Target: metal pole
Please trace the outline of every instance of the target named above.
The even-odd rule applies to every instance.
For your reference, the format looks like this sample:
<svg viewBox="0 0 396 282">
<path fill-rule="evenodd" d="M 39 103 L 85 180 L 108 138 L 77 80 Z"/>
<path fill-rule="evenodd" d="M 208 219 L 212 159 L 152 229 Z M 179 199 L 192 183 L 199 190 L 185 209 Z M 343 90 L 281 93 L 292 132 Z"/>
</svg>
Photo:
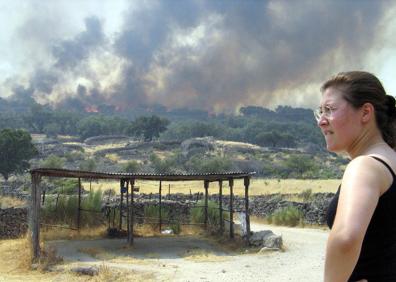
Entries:
<svg viewBox="0 0 396 282">
<path fill-rule="evenodd" d="M 230 218 L 230 231 L 229 229 L 230 234 L 230 238 L 234 238 L 234 233 L 233 210 L 233 181 L 234 183 L 233 179 L 229 179 L 230 195 L 230 202 L 229 206 Z"/>
<path fill-rule="evenodd" d="M 248 246 L 251 243 L 249 242 L 250 236 L 250 224 L 249 205 L 249 200 L 248 191 L 250 182 L 250 178 L 249 177 L 245 177 L 244 179 L 245 193 L 245 211 L 246 229 L 246 242 Z"/>
<path fill-rule="evenodd" d="M 219 214 L 220 234 L 223 234 L 224 228 L 223 210 L 222 201 L 223 201 L 222 192 L 222 180 L 220 180 L 219 183 Z"/>
</svg>

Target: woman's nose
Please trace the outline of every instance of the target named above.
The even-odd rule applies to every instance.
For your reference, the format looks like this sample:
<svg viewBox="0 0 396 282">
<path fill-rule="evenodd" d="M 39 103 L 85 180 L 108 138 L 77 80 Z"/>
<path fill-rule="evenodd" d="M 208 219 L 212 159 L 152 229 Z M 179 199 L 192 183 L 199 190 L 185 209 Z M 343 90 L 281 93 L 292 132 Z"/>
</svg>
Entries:
<svg viewBox="0 0 396 282">
<path fill-rule="evenodd" d="M 318 121 L 317 122 L 318 126 L 320 127 L 328 124 L 328 121 L 324 115 L 321 115 Z"/>
</svg>

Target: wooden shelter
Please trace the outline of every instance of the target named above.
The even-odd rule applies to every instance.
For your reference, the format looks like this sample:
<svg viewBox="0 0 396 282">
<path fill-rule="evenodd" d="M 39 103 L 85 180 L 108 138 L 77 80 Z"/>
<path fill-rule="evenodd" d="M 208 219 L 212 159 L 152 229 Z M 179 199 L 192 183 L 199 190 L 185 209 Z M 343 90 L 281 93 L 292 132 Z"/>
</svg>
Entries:
<svg viewBox="0 0 396 282">
<path fill-rule="evenodd" d="M 230 226 L 229 233 L 230 237 L 234 238 L 233 205 L 233 188 L 235 179 L 244 179 L 245 195 L 244 194 L 245 207 L 246 240 L 249 242 L 250 228 L 249 205 L 248 191 L 251 177 L 256 173 L 252 172 L 239 172 L 217 173 L 193 174 L 159 174 L 125 173 L 94 172 L 75 170 L 45 168 L 38 168 L 30 170 L 32 183 L 30 216 L 29 227 L 29 235 L 31 236 L 32 252 L 32 257 L 34 260 L 39 258 L 40 254 L 39 236 L 40 232 L 40 207 L 42 192 L 41 193 L 40 182 L 42 177 L 51 177 L 74 178 L 78 179 L 79 186 L 78 189 L 78 206 L 77 229 L 79 229 L 80 225 L 81 197 L 81 178 L 96 180 L 101 179 L 116 180 L 120 180 L 120 188 L 126 192 L 127 208 L 127 239 L 129 244 L 133 244 L 133 236 L 134 212 L 133 208 L 134 196 L 134 185 L 136 180 L 152 180 L 161 182 L 164 181 L 203 181 L 205 193 L 205 220 L 204 224 L 207 225 L 208 213 L 208 190 L 210 182 L 218 182 L 219 186 L 219 200 L 220 230 L 224 231 L 223 222 L 223 209 L 222 205 L 223 189 L 223 182 L 228 181 L 230 190 L 229 199 Z M 161 202 L 161 186 L 160 184 L 159 196 Z"/>
</svg>

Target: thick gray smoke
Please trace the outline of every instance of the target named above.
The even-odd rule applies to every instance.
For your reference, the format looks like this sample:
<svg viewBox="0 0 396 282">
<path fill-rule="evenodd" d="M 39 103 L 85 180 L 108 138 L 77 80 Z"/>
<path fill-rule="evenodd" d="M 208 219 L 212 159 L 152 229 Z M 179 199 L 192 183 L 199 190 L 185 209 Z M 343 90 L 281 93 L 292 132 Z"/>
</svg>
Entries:
<svg viewBox="0 0 396 282">
<path fill-rule="evenodd" d="M 315 105 L 319 84 L 330 75 L 340 71 L 364 68 L 365 56 L 376 42 L 380 21 L 383 17 L 385 4 L 375 1 L 257 1 L 250 0 L 186 1 L 162 0 L 142 2 L 138 8 L 134 7 L 125 12 L 121 30 L 113 36 L 104 35 L 103 26 L 106 22 L 94 16 L 85 19 L 85 30 L 71 38 L 51 42 L 52 62 L 46 69 L 38 68 L 31 75 L 29 88 L 34 90 L 32 94 L 59 105 L 70 106 L 79 106 L 107 104 L 123 108 L 161 104 L 169 108 L 186 107 L 211 111 L 233 111 L 243 105 L 273 106 L 279 104 L 308 107 Z"/>
</svg>

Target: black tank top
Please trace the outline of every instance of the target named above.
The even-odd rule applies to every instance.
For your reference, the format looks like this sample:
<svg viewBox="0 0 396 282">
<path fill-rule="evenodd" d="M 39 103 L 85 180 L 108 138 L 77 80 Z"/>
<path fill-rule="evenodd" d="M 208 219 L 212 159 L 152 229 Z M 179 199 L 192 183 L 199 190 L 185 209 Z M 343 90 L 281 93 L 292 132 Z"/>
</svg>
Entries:
<svg viewBox="0 0 396 282">
<path fill-rule="evenodd" d="M 348 281 L 356 281 L 362 279 L 366 279 L 370 282 L 396 281 L 396 178 L 395 174 L 389 165 L 381 159 L 371 156 L 385 165 L 391 173 L 393 178 L 393 182 L 387 191 L 381 195 L 365 235 L 362 245 L 360 256 L 351 276 Z M 327 213 L 327 225 L 332 228 L 335 218 L 341 185 L 329 205 Z"/>
</svg>

